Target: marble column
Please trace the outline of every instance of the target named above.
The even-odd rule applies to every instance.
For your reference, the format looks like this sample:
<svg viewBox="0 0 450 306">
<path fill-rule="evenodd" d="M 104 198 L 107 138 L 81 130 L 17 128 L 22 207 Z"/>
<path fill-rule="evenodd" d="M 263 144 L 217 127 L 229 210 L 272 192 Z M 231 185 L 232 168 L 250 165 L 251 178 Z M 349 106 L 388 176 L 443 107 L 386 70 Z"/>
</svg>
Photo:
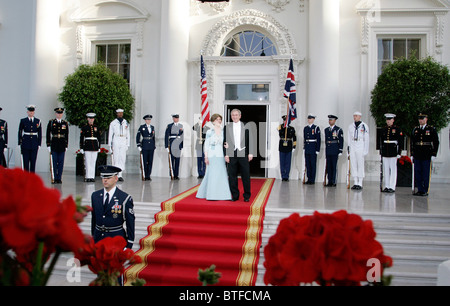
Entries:
<svg viewBox="0 0 450 306">
<path fill-rule="evenodd" d="M 308 64 L 309 72 L 308 105 L 307 113 L 312 113 L 318 116 L 315 122 L 323 127 L 328 126 L 328 114 L 334 114 L 339 117 L 339 50 L 339 28 L 340 0 L 313 0 L 308 2 L 310 7 L 309 26 L 309 59 Z"/>
</svg>

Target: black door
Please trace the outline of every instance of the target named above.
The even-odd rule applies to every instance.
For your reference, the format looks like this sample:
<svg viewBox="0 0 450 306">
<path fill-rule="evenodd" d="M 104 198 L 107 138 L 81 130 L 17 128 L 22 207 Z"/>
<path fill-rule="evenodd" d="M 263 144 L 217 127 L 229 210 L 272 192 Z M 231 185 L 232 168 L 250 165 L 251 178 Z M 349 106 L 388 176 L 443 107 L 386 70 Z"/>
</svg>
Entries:
<svg viewBox="0 0 450 306">
<path fill-rule="evenodd" d="M 255 123 L 257 131 L 257 140 L 255 144 L 257 147 L 257 154 L 250 163 L 250 173 L 252 177 L 265 177 L 266 175 L 265 167 L 264 167 L 266 159 L 267 154 L 266 149 L 267 138 L 266 131 L 267 121 L 266 123 L 267 113 L 267 106 L 263 105 L 226 105 L 226 123 L 232 122 L 231 117 L 231 111 L 234 109 L 239 109 L 242 114 L 241 121 L 245 123 Z"/>
</svg>

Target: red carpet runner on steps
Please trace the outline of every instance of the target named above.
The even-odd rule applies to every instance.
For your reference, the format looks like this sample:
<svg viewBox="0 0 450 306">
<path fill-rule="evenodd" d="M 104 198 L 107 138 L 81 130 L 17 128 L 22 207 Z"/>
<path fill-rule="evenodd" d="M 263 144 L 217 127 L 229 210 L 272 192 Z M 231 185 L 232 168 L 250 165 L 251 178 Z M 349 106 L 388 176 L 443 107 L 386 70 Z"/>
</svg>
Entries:
<svg viewBox="0 0 450 306">
<path fill-rule="evenodd" d="M 266 204 L 275 179 L 251 179 L 252 195 L 250 202 L 244 202 L 242 196 L 238 202 L 226 201 L 208 201 L 195 198 L 199 185 L 177 196 L 162 203 L 162 211 L 155 215 L 155 223 L 148 227 L 149 234 L 140 240 L 140 249 L 136 254 L 142 258 L 143 262 L 130 267 L 125 273 L 126 285 L 130 285 L 137 277 L 146 280 L 146 285 L 157 286 L 190 286 L 201 285 L 197 278 L 199 269 L 204 269 L 216 264 L 216 272 L 223 273 L 218 285 L 229 286 L 253 286 L 256 282 L 262 231 Z M 238 185 L 242 188 L 241 180 Z"/>
</svg>

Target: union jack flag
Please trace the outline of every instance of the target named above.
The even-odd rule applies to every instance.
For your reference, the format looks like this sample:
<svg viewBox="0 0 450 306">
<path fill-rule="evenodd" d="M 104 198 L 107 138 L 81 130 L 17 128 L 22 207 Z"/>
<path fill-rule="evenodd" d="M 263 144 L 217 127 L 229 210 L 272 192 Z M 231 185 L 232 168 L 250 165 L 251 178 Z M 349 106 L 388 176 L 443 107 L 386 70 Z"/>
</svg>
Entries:
<svg viewBox="0 0 450 306">
<path fill-rule="evenodd" d="M 296 88 L 294 72 L 293 59 L 291 59 L 290 62 L 289 70 L 285 87 L 284 96 L 284 97 L 288 99 L 288 108 L 287 119 L 285 123 L 284 127 L 287 127 L 291 122 L 297 118 L 296 99 Z"/>
<path fill-rule="evenodd" d="M 206 124 L 206 123 L 210 121 L 210 112 L 208 99 L 207 92 L 207 84 L 206 73 L 204 64 L 203 55 L 201 55 L 201 96 L 202 104 L 201 108 L 202 122 L 202 129 Z"/>
</svg>

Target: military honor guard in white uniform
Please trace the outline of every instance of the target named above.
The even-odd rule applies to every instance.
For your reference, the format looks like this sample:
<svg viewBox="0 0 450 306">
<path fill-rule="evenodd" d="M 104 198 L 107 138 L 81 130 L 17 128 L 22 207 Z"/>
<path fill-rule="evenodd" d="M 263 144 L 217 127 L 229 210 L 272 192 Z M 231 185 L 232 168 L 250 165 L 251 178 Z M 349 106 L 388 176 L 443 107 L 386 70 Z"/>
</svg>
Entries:
<svg viewBox="0 0 450 306">
<path fill-rule="evenodd" d="M 365 176 L 364 161 L 365 157 L 369 152 L 369 128 L 367 124 L 361 121 L 362 114 L 359 112 L 355 112 L 353 115 L 354 122 L 348 127 L 348 142 L 350 158 L 351 174 L 354 180 L 354 185 L 350 188 L 353 190 L 359 190 L 363 189 L 363 180 Z"/>
<path fill-rule="evenodd" d="M 91 233 L 95 242 L 97 242 L 108 237 L 122 236 L 127 242 L 127 248 L 132 249 L 135 237 L 135 222 L 134 205 L 132 197 L 117 187 L 118 175 L 122 169 L 109 165 L 99 166 L 100 174 L 104 188 L 93 193 L 91 197 L 92 209 Z"/>
<path fill-rule="evenodd" d="M 69 131 L 69 123 L 61 118 L 64 112 L 64 108 L 54 108 L 56 118 L 49 121 L 46 132 L 47 146 L 52 158 L 53 177 L 52 184 L 62 184 L 62 176 L 64 165 L 65 153 L 68 147 Z"/>
<path fill-rule="evenodd" d="M 165 148 L 170 154 L 173 176 L 175 180 L 179 180 L 179 171 L 181 155 L 181 152 L 183 148 L 184 135 L 184 131 L 183 126 L 179 121 L 179 114 L 173 114 L 172 116 L 173 122 L 167 126 L 165 133 Z"/>
<path fill-rule="evenodd" d="M 439 146 L 439 138 L 436 129 L 432 126 L 428 125 L 428 115 L 420 113 L 418 117 L 419 125 L 413 129 L 411 136 L 411 154 L 413 158 L 414 168 L 415 187 L 419 190 L 413 194 L 417 196 L 428 196 L 432 162 L 435 158 L 437 154 Z"/>
<path fill-rule="evenodd" d="M 152 115 L 147 115 L 142 118 L 145 120 L 145 124 L 141 125 L 138 130 L 136 137 L 136 143 L 138 149 L 142 155 L 143 164 L 144 178 L 146 181 L 151 179 L 152 168 L 153 162 L 154 152 L 156 148 L 155 139 L 156 134 L 155 129 L 153 125 L 151 125 L 151 121 L 153 117 Z"/>
<path fill-rule="evenodd" d="M 126 119 L 123 118 L 124 109 L 116 109 L 117 118 L 110 123 L 109 130 L 109 135 L 108 144 L 113 155 L 113 165 L 123 170 L 118 175 L 120 181 L 124 181 L 123 176 L 123 172 L 125 169 L 126 159 L 126 155 L 128 150 L 130 146 L 130 126 Z"/>
<path fill-rule="evenodd" d="M 87 116 L 88 124 L 84 126 L 81 130 L 80 141 L 80 150 L 83 155 L 84 153 L 85 163 L 85 182 L 95 182 L 95 176 L 96 164 L 98 153 L 100 149 L 100 132 L 97 125 L 94 124 L 96 113 L 89 113 L 85 116 Z"/>
<path fill-rule="evenodd" d="M 379 142 L 380 146 L 380 152 L 382 160 L 382 169 L 385 189 L 381 188 L 382 192 L 391 193 L 395 192 L 397 180 L 397 159 L 400 158 L 404 143 L 404 136 L 400 127 L 394 125 L 396 114 L 387 113 L 385 116 L 387 125 L 381 130 Z"/>
<path fill-rule="evenodd" d="M 328 182 L 325 186 L 330 187 L 336 187 L 337 165 L 338 161 L 338 157 L 342 155 L 344 141 L 343 130 L 335 124 L 338 117 L 334 115 L 329 115 L 329 126 L 325 130 L 326 161 L 326 170 Z"/>
<path fill-rule="evenodd" d="M 4 120 L 0 119 L 0 166 L 7 167 L 6 160 L 4 153 L 7 151 L 8 139 L 8 129 L 7 122 Z M 0 106 L 0 112 L 3 110 Z"/>
<path fill-rule="evenodd" d="M 22 162 L 24 171 L 35 172 L 36 162 L 39 148 L 41 147 L 42 139 L 42 130 L 41 121 L 34 117 L 35 113 L 36 107 L 35 105 L 30 105 L 26 107 L 28 116 L 22 119 L 19 124 L 18 141 L 19 146 L 21 146 Z"/>
<path fill-rule="evenodd" d="M 304 142 L 303 146 L 304 152 L 305 164 L 307 181 L 305 181 L 305 184 L 315 184 L 316 175 L 317 157 L 320 152 L 321 146 L 321 132 L 320 127 L 314 124 L 316 116 L 312 114 L 309 114 L 307 119 L 308 121 L 308 125 L 304 127 L 303 134 L 304 138 Z"/>
<path fill-rule="evenodd" d="M 292 155 L 295 151 L 297 143 L 297 140 L 295 128 L 290 126 L 285 127 L 284 128 L 287 116 L 282 117 L 284 123 L 280 124 L 277 129 L 280 137 L 279 144 L 279 148 L 280 168 L 282 181 L 289 181 L 289 177 L 291 168 Z"/>
</svg>

